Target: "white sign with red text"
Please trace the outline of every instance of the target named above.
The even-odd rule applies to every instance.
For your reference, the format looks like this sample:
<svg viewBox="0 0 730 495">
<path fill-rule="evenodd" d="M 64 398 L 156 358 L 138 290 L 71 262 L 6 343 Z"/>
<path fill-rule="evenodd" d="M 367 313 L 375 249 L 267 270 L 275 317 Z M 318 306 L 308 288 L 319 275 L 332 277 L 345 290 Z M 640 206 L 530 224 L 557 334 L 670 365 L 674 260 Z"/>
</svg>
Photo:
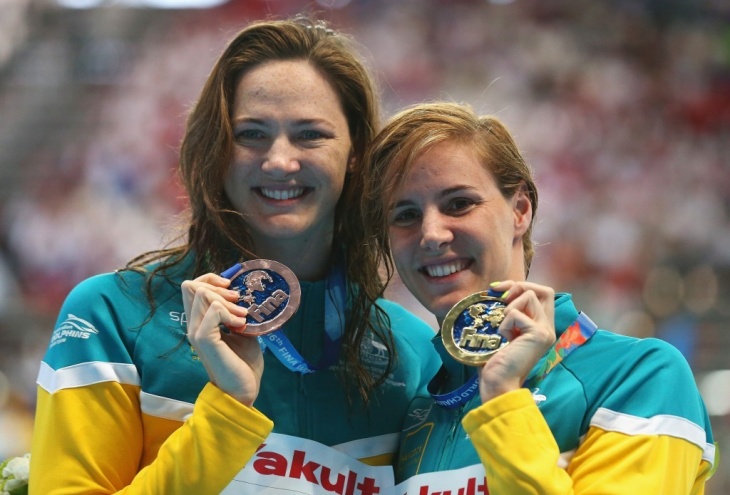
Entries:
<svg viewBox="0 0 730 495">
<path fill-rule="evenodd" d="M 264 495 L 382 495 L 391 492 L 394 483 L 393 472 L 390 466 L 373 467 L 365 464 L 328 446 L 309 440 L 280 434 L 272 433 L 260 447 L 244 469 L 240 471 L 221 495 L 234 495 L 254 493 Z"/>
<path fill-rule="evenodd" d="M 393 495 L 488 495 L 484 466 L 478 464 L 459 469 L 421 474 L 414 476 L 394 487 Z"/>
<path fill-rule="evenodd" d="M 369 466 L 335 449 L 307 439 L 272 433 L 259 448 L 253 457 L 220 495 L 238 495 L 255 493 L 259 495 L 488 495 L 483 466 L 479 464 L 456 470 L 417 475 L 398 485 L 394 484 L 393 469 L 389 466 Z"/>
</svg>

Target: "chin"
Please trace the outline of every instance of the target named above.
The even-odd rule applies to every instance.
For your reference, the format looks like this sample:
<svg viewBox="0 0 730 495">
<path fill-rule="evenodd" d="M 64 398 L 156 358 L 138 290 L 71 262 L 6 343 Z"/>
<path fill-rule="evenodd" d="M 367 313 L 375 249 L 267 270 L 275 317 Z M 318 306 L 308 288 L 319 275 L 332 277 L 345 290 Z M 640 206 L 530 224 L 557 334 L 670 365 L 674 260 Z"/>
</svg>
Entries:
<svg viewBox="0 0 730 495">
<path fill-rule="evenodd" d="M 271 238 L 286 239 L 298 236 L 306 231 L 306 223 L 299 220 L 300 219 L 288 218 L 275 217 L 268 219 L 267 223 L 260 226 L 260 230 L 262 234 Z"/>
<path fill-rule="evenodd" d="M 426 307 L 434 314 L 438 321 L 442 321 L 455 304 L 459 302 L 461 298 L 448 297 L 450 298 L 442 298 L 438 300 L 432 302 Z"/>
</svg>

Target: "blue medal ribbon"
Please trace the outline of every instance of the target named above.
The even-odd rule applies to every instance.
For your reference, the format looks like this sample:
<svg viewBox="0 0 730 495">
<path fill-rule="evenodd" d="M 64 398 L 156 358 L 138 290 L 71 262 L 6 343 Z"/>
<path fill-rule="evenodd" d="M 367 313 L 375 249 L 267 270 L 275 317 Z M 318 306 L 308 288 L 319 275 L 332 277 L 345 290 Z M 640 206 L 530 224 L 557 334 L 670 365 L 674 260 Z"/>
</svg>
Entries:
<svg viewBox="0 0 730 495">
<path fill-rule="evenodd" d="M 343 263 L 337 261 L 330 269 L 325 284 L 325 329 L 323 349 L 323 354 L 317 366 L 311 365 L 294 347 L 281 329 L 265 335 L 257 337 L 263 349 L 268 348 L 279 360 L 285 366 L 292 371 L 303 374 L 313 373 L 327 368 L 336 362 L 339 356 L 341 338 L 344 333 L 345 315 L 346 286 Z"/>
<path fill-rule="evenodd" d="M 436 404 L 450 409 L 458 407 L 466 403 L 474 397 L 478 390 L 478 374 L 474 374 L 468 381 L 455 390 L 441 394 L 434 393 L 431 391 L 437 389 L 439 384 L 445 380 L 448 373 L 445 367 L 442 366 L 438 373 L 431 381 L 428 386 L 429 393 Z"/>
</svg>

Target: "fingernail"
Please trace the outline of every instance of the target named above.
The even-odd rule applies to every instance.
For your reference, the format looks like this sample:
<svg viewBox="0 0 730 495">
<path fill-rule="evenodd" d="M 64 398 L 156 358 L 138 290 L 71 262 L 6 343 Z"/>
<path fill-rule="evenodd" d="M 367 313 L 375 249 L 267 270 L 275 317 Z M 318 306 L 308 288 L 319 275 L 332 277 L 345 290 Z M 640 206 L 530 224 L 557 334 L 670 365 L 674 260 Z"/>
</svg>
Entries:
<svg viewBox="0 0 730 495">
<path fill-rule="evenodd" d="M 505 292 L 500 296 L 500 298 L 505 299 L 509 293 L 510 292 L 509 290 Z"/>
<path fill-rule="evenodd" d="M 502 282 L 498 281 L 496 281 L 489 284 L 491 285 L 489 286 L 494 287 L 500 284 Z"/>
</svg>

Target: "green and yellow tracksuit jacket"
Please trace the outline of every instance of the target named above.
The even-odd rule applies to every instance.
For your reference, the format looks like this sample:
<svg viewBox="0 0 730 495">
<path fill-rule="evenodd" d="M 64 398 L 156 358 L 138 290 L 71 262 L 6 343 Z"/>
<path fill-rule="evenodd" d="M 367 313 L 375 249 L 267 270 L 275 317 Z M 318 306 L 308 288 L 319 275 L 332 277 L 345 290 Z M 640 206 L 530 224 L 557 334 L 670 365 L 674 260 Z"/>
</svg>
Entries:
<svg viewBox="0 0 730 495">
<path fill-rule="evenodd" d="M 532 389 L 523 388 L 503 395 L 482 404 L 478 392 L 465 403 L 451 408 L 436 404 L 428 393 L 414 399 L 402 436 L 396 471 L 396 481 L 400 482 L 420 473 L 444 472 L 482 463 L 486 480 L 456 480 L 453 494 L 566 494 L 599 493 L 604 495 L 647 494 L 702 494 L 713 465 L 715 452 L 709 419 L 689 365 L 676 348 L 659 339 L 638 339 L 599 330 L 564 359 Z M 447 355 L 438 336 L 433 340 L 443 359 L 441 390 L 434 393 L 454 390 L 471 378 L 477 369 L 460 365 Z M 559 294 L 556 300 L 555 324 L 559 337 L 579 315 L 569 294 Z M 431 495 L 426 485 L 415 493 Z"/>
<path fill-rule="evenodd" d="M 218 494 L 239 472 L 271 431 L 309 439 L 337 448 L 355 458 L 378 466 L 392 463 L 407 406 L 439 368 L 439 359 L 430 343 L 433 332 L 425 323 L 393 302 L 379 301 L 390 317 L 398 358 L 396 369 L 371 398 L 369 408 L 348 401 L 335 367 L 307 375 L 291 372 L 270 352 L 264 352 L 265 368 L 259 396 L 252 407 L 246 407 L 211 384 L 196 353 L 186 339 L 186 321 L 179 284 L 189 275 L 181 273 L 170 281 L 154 281 L 156 309 L 152 316 L 143 292 L 144 276 L 126 271 L 93 276 L 73 289 L 64 303 L 39 372 L 37 406 L 32 448 L 30 479 L 30 495 L 91 494 Z M 302 296 L 300 308 L 282 329 L 302 356 L 316 364 L 323 349 L 325 282 L 301 282 Z M 360 351 L 367 366 L 375 372 L 385 368 L 387 356 L 384 345 L 372 338 L 365 338 Z"/>
</svg>

